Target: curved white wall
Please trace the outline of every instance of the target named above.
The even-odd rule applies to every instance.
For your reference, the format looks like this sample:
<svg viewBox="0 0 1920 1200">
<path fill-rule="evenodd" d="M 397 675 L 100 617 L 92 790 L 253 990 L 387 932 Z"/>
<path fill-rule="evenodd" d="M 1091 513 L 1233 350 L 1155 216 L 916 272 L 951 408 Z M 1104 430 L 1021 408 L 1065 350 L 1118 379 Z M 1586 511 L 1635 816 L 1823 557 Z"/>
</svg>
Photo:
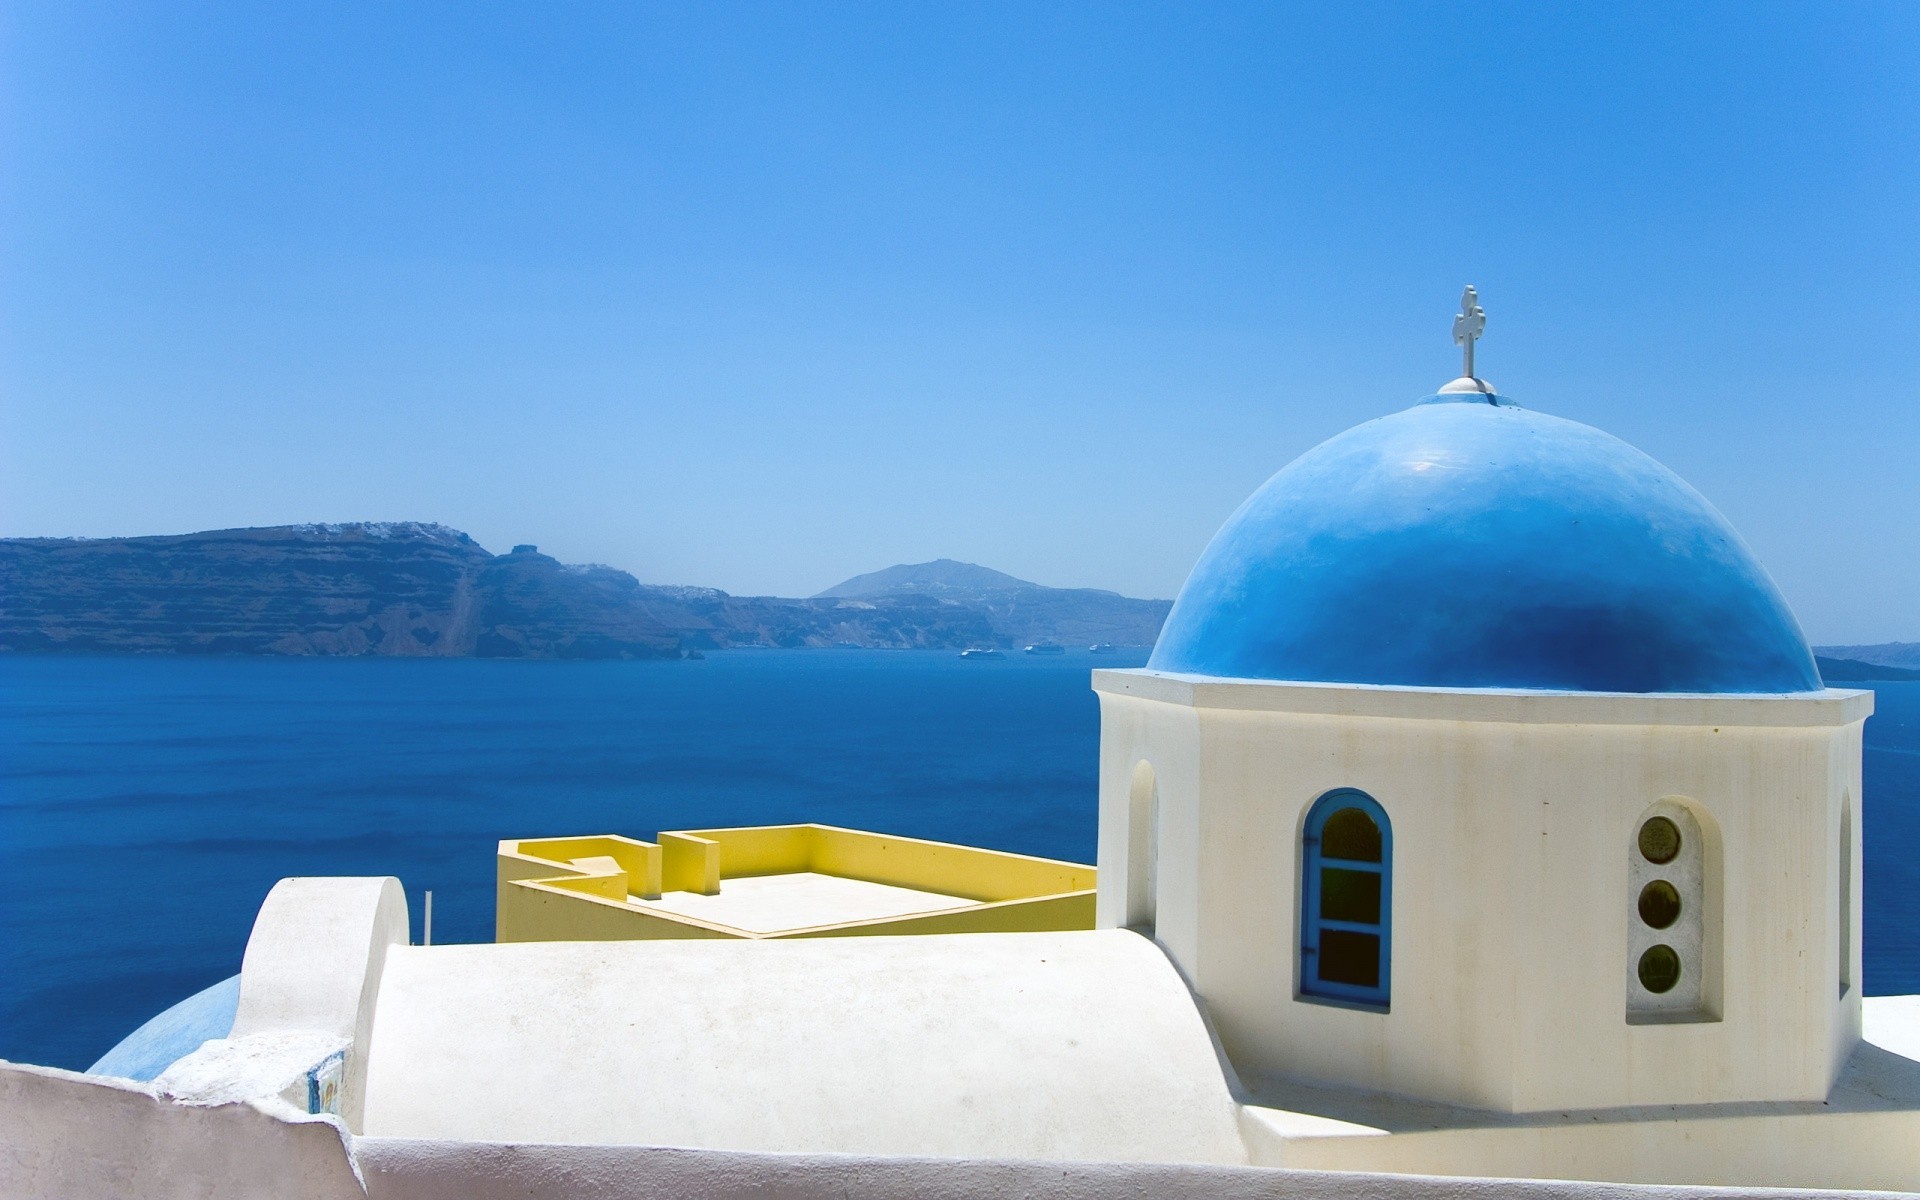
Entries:
<svg viewBox="0 0 1920 1200">
<path fill-rule="evenodd" d="M 1151 942 L 1127 931 L 1064 932 L 740 941 L 546 942 L 400 949 L 388 956 L 371 1043 L 364 1131 L 370 1135 L 473 1140 L 625 1143 L 771 1151 L 1094 1160 L 1245 1162 L 1236 1109 L 1207 1030 L 1178 974 Z"/>
</svg>

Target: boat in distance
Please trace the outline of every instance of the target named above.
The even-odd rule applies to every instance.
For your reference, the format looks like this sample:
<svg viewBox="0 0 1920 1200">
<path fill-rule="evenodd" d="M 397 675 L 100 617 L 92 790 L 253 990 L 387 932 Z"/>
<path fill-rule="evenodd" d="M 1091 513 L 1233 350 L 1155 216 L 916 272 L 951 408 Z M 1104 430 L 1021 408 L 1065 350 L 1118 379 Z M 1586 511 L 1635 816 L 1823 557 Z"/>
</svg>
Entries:
<svg viewBox="0 0 1920 1200">
<path fill-rule="evenodd" d="M 1029 655 L 1043 655 L 1064 653 L 1064 647 L 1058 643 L 1046 642 L 1039 642 L 1025 647 L 1024 652 Z"/>
<path fill-rule="evenodd" d="M 1090 645 L 1088 649 L 1090 653 L 1099 654 L 1105 654 L 1114 652 L 1117 648 L 1113 643 L 1101 642 Z"/>
<path fill-rule="evenodd" d="M 964 659 L 1000 659 L 1004 657 L 999 649 L 988 647 L 974 647 L 965 649 L 958 656 Z"/>
</svg>

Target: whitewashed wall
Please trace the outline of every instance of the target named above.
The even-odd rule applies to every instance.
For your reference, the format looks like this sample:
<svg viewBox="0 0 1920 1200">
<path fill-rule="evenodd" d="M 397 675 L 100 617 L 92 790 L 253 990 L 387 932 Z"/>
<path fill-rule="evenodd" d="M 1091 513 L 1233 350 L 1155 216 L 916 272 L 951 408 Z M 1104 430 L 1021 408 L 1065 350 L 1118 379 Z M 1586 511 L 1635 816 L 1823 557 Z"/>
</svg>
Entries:
<svg viewBox="0 0 1920 1200">
<path fill-rule="evenodd" d="M 1127 814 L 1137 763 L 1151 763 L 1160 807 L 1154 931 L 1202 998 L 1236 1067 L 1503 1111 L 1823 1098 L 1859 1037 L 1859 989 L 1840 994 L 1843 885 L 1857 915 L 1858 848 L 1849 880 L 1840 879 L 1840 800 L 1859 796 L 1860 725 L 1871 710 L 1871 693 L 1830 691 L 1796 697 L 1681 697 L 1399 689 L 1211 680 L 1138 671 L 1097 671 L 1102 708 L 1100 924 L 1123 922 L 1134 854 Z M 1392 1006 L 1386 1014 L 1297 999 L 1300 828 L 1310 804 L 1339 787 L 1360 788 L 1386 807 L 1393 829 Z M 1626 1014 L 1628 856 L 1638 820 L 1655 801 L 1680 797 L 1717 830 L 1708 924 L 1710 1021 L 1630 1025 Z M 1843 950 L 1858 979 L 1858 915 Z"/>
</svg>

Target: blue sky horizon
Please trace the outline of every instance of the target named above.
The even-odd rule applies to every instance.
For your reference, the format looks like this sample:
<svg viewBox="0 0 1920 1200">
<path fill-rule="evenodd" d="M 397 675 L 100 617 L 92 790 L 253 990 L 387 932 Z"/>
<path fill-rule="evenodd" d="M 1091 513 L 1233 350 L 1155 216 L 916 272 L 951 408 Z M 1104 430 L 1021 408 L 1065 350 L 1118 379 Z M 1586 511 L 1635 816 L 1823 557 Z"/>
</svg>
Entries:
<svg viewBox="0 0 1920 1200">
<path fill-rule="evenodd" d="M 336 5 L 312 12 L 216 1 L 196 4 L 10 4 L 0 15 L 0 536 L 109 536 L 326 521 L 439 520 L 499 551 L 527 541 L 558 557 L 747 594 L 807 594 L 888 564 L 951 556 L 1048 584 L 1171 597 L 1217 526 L 1272 472 L 1330 435 L 1409 404 L 1458 372 L 1448 328 L 1462 284 L 1478 284 L 1489 318 L 1480 371 L 1522 404 L 1605 428 L 1675 469 L 1726 513 L 1778 581 L 1816 643 L 1920 640 L 1920 8 L 1900 4 L 1687 6 L 807 5 Z"/>
</svg>

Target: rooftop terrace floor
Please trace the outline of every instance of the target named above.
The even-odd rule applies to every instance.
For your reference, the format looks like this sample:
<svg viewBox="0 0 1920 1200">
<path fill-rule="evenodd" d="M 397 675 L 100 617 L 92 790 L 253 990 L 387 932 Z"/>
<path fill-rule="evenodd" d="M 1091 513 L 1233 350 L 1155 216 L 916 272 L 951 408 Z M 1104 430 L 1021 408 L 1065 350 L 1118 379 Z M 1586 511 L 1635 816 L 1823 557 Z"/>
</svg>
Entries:
<svg viewBox="0 0 1920 1200">
<path fill-rule="evenodd" d="M 969 898 L 808 871 L 759 876 L 726 878 L 719 895 L 670 890 L 657 899 L 628 898 L 632 906 L 664 911 L 753 933 L 764 933 L 965 908 L 978 903 Z"/>
</svg>

